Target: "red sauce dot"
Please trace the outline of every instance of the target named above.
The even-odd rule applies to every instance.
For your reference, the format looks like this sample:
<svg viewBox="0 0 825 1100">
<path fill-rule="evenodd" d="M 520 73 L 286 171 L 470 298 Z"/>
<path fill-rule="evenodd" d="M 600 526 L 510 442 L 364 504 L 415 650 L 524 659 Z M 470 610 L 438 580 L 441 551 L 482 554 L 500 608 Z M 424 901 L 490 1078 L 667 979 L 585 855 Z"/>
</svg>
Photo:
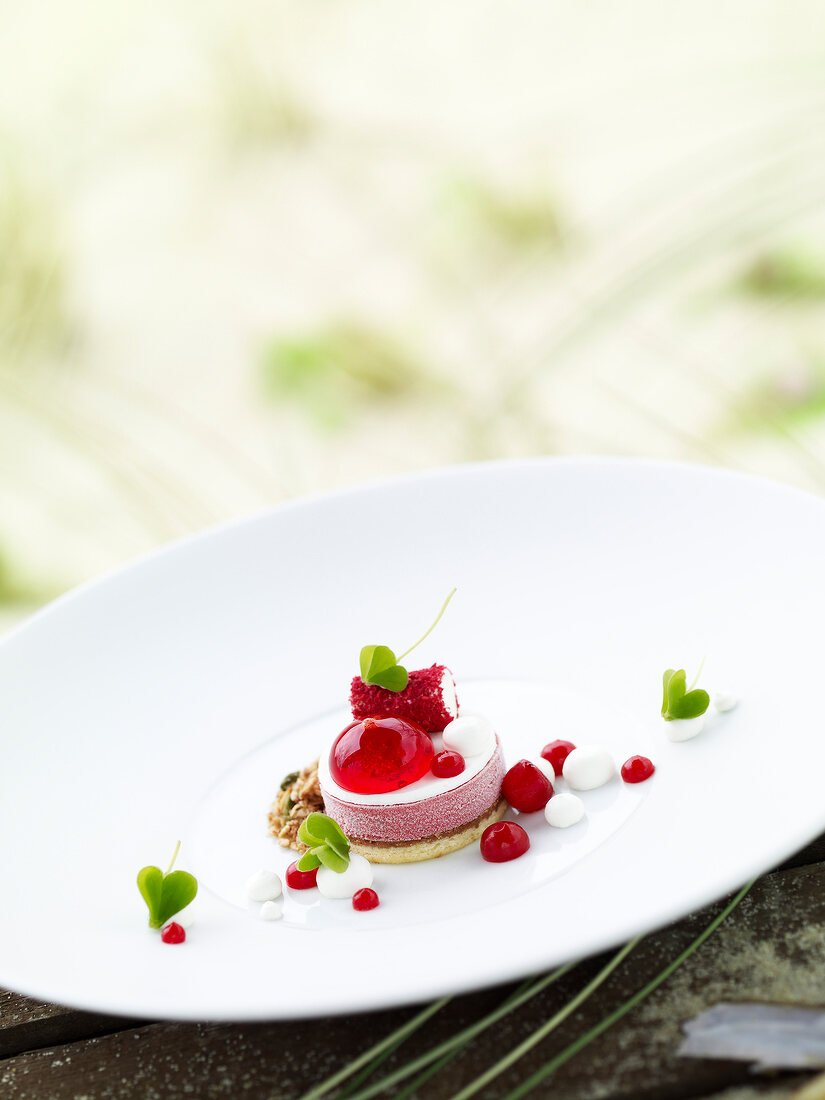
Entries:
<svg viewBox="0 0 825 1100">
<path fill-rule="evenodd" d="M 564 740 L 556 740 L 544 746 L 540 755 L 551 763 L 557 776 L 562 774 L 564 762 L 569 754 L 576 746 L 571 742 Z"/>
<path fill-rule="evenodd" d="M 168 944 L 176 944 L 183 943 L 186 938 L 186 933 L 184 928 L 179 924 L 175 922 L 170 922 L 162 928 L 161 935 L 162 942 Z"/>
<path fill-rule="evenodd" d="M 553 788 L 546 776 L 535 764 L 526 760 L 521 760 L 511 767 L 505 775 L 502 784 L 502 794 L 511 807 L 521 812 L 528 813 L 543 809 L 553 794 Z"/>
<path fill-rule="evenodd" d="M 503 821 L 492 824 L 485 829 L 481 837 L 480 848 L 482 857 L 489 862 L 506 862 L 517 858 L 524 854 L 530 847 L 529 837 L 524 829 L 515 822 Z"/>
<path fill-rule="evenodd" d="M 289 865 L 285 877 L 287 886 L 296 890 L 310 889 L 316 886 L 318 868 L 315 868 L 310 871 L 304 871 L 298 870 L 297 861 Z"/>
<path fill-rule="evenodd" d="M 353 895 L 352 902 L 353 908 L 357 911 L 367 911 L 376 908 L 379 904 L 379 898 L 376 892 L 370 888 L 362 888 Z"/>
<path fill-rule="evenodd" d="M 632 756 L 621 766 L 621 777 L 627 783 L 639 783 L 649 778 L 655 772 L 655 767 L 650 759 L 642 756 Z"/>
<path fill-rule="evenodd" d="M 460 753 L 450 750 L 444 750 L 436 755 L 433 759 L 431 766 L 431 770 L 434 775 L 439 778 L 449 778 L 454 777 L 462 773 L 465 769 L 465 759 Z"/>
</svg>

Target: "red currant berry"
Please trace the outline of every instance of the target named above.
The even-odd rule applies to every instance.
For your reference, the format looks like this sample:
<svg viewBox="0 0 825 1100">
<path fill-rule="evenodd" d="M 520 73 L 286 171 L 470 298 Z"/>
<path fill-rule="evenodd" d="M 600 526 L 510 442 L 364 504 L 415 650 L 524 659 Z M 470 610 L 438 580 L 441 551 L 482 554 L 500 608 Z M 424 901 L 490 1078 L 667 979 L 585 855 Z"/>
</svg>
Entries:
<svg viewBox="0 0 825 1100">
<path fill-rule="evenodd" d="M 285 877 L 287 886 L 296 890 L 300 890 L 312 888 L 316 886 L 318 868 L 315 868 L 310 871 L 304 871 L 298 870 L 297 861 L 290 864 L 287 869 Z"/>
<path fill-rule="evenodd" d="M 353 908 L 357 911 L 367 911 L 376 908 L 379 904 L 379 898 L 376 892 L 370 888 L 363 888 L 355 892 L 352 898 L 352 902 Z"/>
<path fill-rule="evenodd" d="M 564 762 L 569 754 L 576 746 L 571 742 L 564 740 L 556 740 L 544 746 L 540 755 L 551 763 L 557 776 L 562 774 Z"/>
<path fill-rule="evenodd" d="M 425 730 L 413 722 L 395 717 L 388 716 L 366 718 L 352 723 L 342 731 L 332 748 L 329 761 L 332 778 L 339 786 L 348 791 L 365 794 L 390 792 L 411 784 L 427 773 L 434 755 L 434 746 L 431 738 Z"/>
<path fill-rule="evenodd" d="M 634 784 L 644 781 L 654 774 L 655 767 L 650 759 L 642 756 L 633 756 L 624 763 L 621 768 L 621 777 L 625 782 Z"/>
<path fill-rule="evenodd" d="M 462 773 L 465 769 L 465 759 L 460 753 L 450 750 L 444 750 L 436 755 L 433 759 L 431 766 L 431 770 L 434 775 L 439 778 L 452 778 Z"/>
<path fill-rule="evenodd" d="M 480 848 L 482 857 L 489 862 L 506 862 L 517 858 L 527 852 L 530 846 L 529 838 L 525 830 L 517 823 L 506 821 L 500 821 L 492 824 L 485 829 L 481 837 Z"/>
<path fill-rule="evenodd" d="M 502 782 L 502 794 L 511 807 L 522 812 L 529 813 L 543 809 L 553 794 L 553 788 L 550 782 L 537 766 L 528 760 L 521 760 L 508 770 Z"/>
<path fill-rule="evenodd" d="M 163 943 L 170 944 L 176 944 L 183 943 L 186 938 L 186 933 L 184 928 L 179 924 L 175 922 L 169 922 L 161 929 L 161 939 Z"/>
</svg>

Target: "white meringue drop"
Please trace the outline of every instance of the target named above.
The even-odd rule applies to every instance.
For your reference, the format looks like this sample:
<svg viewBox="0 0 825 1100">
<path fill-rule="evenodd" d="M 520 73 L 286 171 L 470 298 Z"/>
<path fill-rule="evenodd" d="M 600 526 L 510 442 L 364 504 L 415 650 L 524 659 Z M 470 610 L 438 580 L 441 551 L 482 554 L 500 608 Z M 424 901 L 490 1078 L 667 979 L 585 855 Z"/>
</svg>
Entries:
<svg viewBox="0 0 825 1100">
<path fill-rule="evenodd" d="M 339 899 L 351 898 L 359 890 L 371 886 L 373 879 L 372 865 L 362 856 L 350 851 L 349 864 L 345 871 L 338 873 L 323 865 L 318 868 L 317 879 L 317 886 L 321 894 L 326 898 Z"/>
<path fill-rule="evenodd" d="M 492 746 L 495 740 L 495 733 L 491 723 L 484 717 L 477 715 L 462 715 L 446 725 L 443 732 L 443 743 L 445 748 L 455 751 L 465 757 L 472 757 L 488 751 Z"/>
<path fill-rule="evenodd" d="M 567 828 L 579 822 L 584 816 L 584 806 L 582 800 L 573 794 L 565 792 L 553 796 L 545 806 L 545 817 L 549 825 L 559 828 Z"/>
<path fill-rule="evenodd" d="M 563 776 L 571 788 L 578 790 L 589 790 L 602 786 L 613 778 L 617 772 L 615 762 L 606 749 L 595 745 L 585 745 L 572 750 L 567 757 L 563 766 Z"/>
<path fill-rule="evenodd" d="M 282 885 L 279 876 L 274 872 L 262 868 L 247 880 L 247 895 L 250 901 L 262 902 L 273 900 L 281 896 L 282 892 Z"/>
</svg>

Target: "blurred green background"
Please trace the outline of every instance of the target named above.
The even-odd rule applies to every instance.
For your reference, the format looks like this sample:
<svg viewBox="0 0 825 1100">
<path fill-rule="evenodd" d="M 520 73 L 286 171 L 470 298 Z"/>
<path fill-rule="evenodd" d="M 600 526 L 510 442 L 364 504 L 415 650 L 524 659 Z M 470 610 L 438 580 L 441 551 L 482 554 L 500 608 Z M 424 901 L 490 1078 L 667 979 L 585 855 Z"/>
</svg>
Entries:
<svg viewBox="0 0 825 1100">
<path fill-rule="evenodd" d="M 352 0 L 220 4 L 202 0 L 0 2 L 0 631 L 68 587 L 171 538 L 293 496 L 395 473 L 472 459 L 570 453 L 637 454 L 721 463 L 825 491 L 825 8 L 819 3 L 617 3 Z"/>
</svg>

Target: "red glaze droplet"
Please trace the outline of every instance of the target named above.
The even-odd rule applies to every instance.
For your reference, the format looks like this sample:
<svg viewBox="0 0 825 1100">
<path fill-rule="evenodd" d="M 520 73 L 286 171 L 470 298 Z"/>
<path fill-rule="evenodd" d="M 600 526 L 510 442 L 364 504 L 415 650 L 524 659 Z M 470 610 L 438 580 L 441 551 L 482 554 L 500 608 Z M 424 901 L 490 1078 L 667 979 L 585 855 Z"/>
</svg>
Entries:
<svg viewBox="0 0 825 1100">
<path fill-rule="evenodd" d="M 525 813 L 535 812 L 544 808 L 553 794 L 553 788 L 550 782 L 537 766 L 528 760 L 521 760 L 508 770 L 502 782 L 502 794 L 511 807 Z"/>
<path fill-rule="evenodd" d="M 184 928 L 179 924 L 175 922 L 169 922 L 161 929 L 161 939 L 163 943 L 170 944 L 176 944 L 183 943 L 186 938 L 186 933 Z"/>
<path fill-rule="evenodd" d="M 445 750 L 434 756 L 431 766 L 431 770 L 434 775 L 439 778 L 451 778 L 460 774 L 464 771 L 466 766 L 464 757 L 460 753 L 450 750 Z"/>
<path fill-rule="evenodd" d="M 652 776 L 655 770 L 655 766 L 650 759 L 642 756 L 633 756 L 624 763 L 621 768 L 621 777 L 625 782 L 633 784 L 643 782 Z"/>
<path fill-rule="evenodd" d="M 357 911 L 367 911 L 376 908 L 379 904 L 379 898 L 376 892 L 370 888 L 363 888 L 355 892 L 352 898 L 352 902 L 353 908 Z"/>
<path fill-rule="evenodd" d="M 506 862 L 517 858 L 527 852 L 530 846 L 529 838 L 525 830 L 517 823 L 506 821 L 500 821 L 492 824 L 485 829 L 481 837 L 480 848 L 482 857 L 489 862 Z"/>
<path fill-rule="evenodd" d="M 546 760 L 551 763 L 557 776 L 562 774 L 564 762 L 569 754 L 576 746 L 571 742 L 564 740 L 556 740 L 545 745 L 540 754 Z"/>
<path fill-rule="evenodd" d="M 329 761 L 332 778 L 343 789 L 356 793 L 368 794 L 394 791 L 415 782 L 428 772 L 434 755 L 433 743 L 429 734 L 413 722 L 395 717 L 369 717 L 354 722 L 342 731 L 332 748 Z"/>
<path fill-rule="evenodd" d="M 318 867 L 308 871 L 302 871 L 298 869 L 297 860 L 288 866 L 285 877 L 287 886 L 292 889 L 299 890 L 309 889 L 316 886 Z"/>
</svg>

